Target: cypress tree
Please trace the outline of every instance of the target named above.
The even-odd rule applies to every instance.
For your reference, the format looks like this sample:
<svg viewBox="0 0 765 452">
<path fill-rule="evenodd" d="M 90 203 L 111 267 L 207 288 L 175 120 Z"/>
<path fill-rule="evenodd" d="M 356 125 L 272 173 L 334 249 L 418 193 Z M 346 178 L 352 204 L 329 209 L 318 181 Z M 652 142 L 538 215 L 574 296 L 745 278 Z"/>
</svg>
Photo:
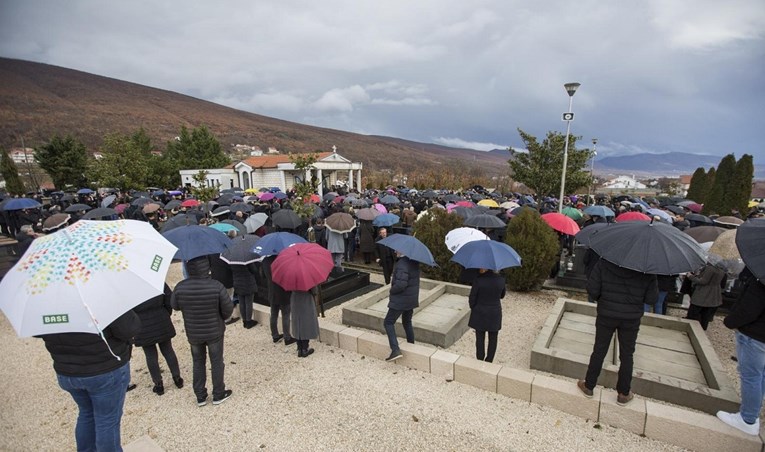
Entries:
<svg viewBox="0 0 765 452">
<path fill-rule="evenodd" d="M 705 170 L 701 166 L 694 171 L 686 196 L 687 198 L 700 204 L 704 204 L 704 196 L 706 192 L 707 175 Z"/>
<path fill-rule="evenodd" d="M 431 208 L 427 214 L 417 220 L 413 227 L 413 235 L 429 248 L 439 267 L 432 267 L 425 265 L 421 265 L 421 271 L 427 278 L 454 283 L 458 282 L 462 267 L 450 260 L 453 255 L 445 245 L 444 239 L 448 232 L 464 225 L 461 217 L 455 213 L 447 213 L 445 209 Z"/>
<path fill-rule="evenodd" d="M 703 211 L 707 215 L 713 214 L 724 215 L 730 215 L 732 206 L 732 201 L 731 184 L 735 177 L 736 165 L 736 161 L 733 154 L 727 154 L 721 161 L 717 168 L 714 184 L 707 198 Z"/>
<path fill-rule="evenodd" d="M 738 211 L 745 218 L 749 210 L 748 204 L 751 196 L 752 186 L 752 181 L 754 176 L 753 157 L 745 153 L 739 160 L 736 165 L 734 179 L 730 185 L 731 193 L 731 208 L 738 210 Z"/>
<path fill-rule="evenodd" d="M 706 174 L 706 181 L 704 185 L 704 189 L 703 193 L 701 197 L 704 201 L 696 201 L 702 203 L 706 203 L 709 197 L 709 195 L 714 184 L 716 177 L 716 167 L 710 167 Z"/>
<path fill-rule="evenodd" d="M 23 195 L 26 191 L 24 184 L 21 179 L 14 161 L 11 158 L 4 148 L 0 147 L 0 153 L 3 153 L 0 157 L 0 174 L 6 182 L 5 188 L 7 192 L 13 195 Z"/>
</svg>

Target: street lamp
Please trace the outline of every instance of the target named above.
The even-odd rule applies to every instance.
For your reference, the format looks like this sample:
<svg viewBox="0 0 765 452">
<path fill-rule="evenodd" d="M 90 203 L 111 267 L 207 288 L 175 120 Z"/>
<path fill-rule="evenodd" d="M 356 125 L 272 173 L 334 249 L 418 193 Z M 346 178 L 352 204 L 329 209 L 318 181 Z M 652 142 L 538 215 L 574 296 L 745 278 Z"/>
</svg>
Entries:
<svg viewBox="0 0 765 452">
<path fill-rule="evenodd" d="M 594 166 L 596 155 L 597 157 L 596 146 L 598 139 L 593 137 L 592 142 L 593 146 L 593 150 L 591 166 L 591 179 L 588 191 L 588 198 L 592 195 L 592 190 L 594 183 Z M 588 205 L 590 204 L 590 199 L 588 199 Z"/>
<path fill-rule="evenodd" d="M 572 109 L 573 96 L 580 85 L 580 83 L 575 82 L 571 83 L 566 83 L 564 86 L 569 96 L 569 108 L 567 113 L 564 113 L 562 119 L 567 122 L 567 129 L 565 137 L 564 154 L 561 182 L 561 186 L 558 207 L 558 212 L 562 214 L 563 205 L 563 201 L 565 190 L 566 171 L 567 167 L 568 151 L 570 128 L 570 124 L 574 116 Z"/>
</svg>

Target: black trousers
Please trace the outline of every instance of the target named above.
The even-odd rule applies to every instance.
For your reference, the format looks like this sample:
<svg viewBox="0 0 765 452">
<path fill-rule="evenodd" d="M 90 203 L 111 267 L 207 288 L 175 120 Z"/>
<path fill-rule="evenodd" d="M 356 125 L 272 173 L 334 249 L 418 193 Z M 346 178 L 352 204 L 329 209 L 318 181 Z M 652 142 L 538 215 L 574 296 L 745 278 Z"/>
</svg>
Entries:
<svg viewBox="0 0 765 452">
<path fill-rule="evenodd" d="M 492 331 L 488 332 L 488 349 L 485 348 L 485 343 L 486 331 L 480 331 L 476 330 L 476 358 L 479 360 L 489 362 L 493 362 L 497 347 L 498 337 L 498 331 Z"/>
<path fill-rule="evenodd" d="M 621 394 L 626 394 L 630 392 L 633 367 L 633 358 L 637 336 L 639 331 L 640 319 L 626 320 L 611 318 L 598 315 L 596 319 L 596 331 L 595 340 L 585 380 L 585 385 L 588 389 L 592 389 L 596 386 L 598 378 L 602 369 L 603 362 L 608 351 L 614 333 L 616 331 L 619 345 L 619 356 L 620 364 L 616 389 Z"/>
<path fill-rule="evenodd" d="M 162 382 L 161 373 L 158 358 L 157 346 L 165 359 L 173 378 L 176 379 L 180 377 L 180 372 L 179 365 L 176 354 L 172 346 L 171 339 L 157 344 L 142 347 L 146 358 L 147 366 L 151 377 L 154 384 L 158 384 Z"/>
<path fill-rule="evenodd" d="M 692 304 L 691 303 L 688 309 L 687 319 L 696 320 L 700 323 L 703 329 L 706 330 L 709 324 L 713 319 L 717 309 L 717 307 L 703 307 Z"/>
</svg>

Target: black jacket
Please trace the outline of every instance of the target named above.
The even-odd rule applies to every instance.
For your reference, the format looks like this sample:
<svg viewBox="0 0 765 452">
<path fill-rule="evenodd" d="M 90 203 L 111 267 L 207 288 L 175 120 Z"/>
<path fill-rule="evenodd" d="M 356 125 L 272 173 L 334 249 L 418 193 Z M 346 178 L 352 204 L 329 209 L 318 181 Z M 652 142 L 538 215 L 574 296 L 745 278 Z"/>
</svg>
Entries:
<svg viewBox="0 0 765 452">
<path fill-rule="evenodd" d="M 236 294 L 243 295 L 255 294 L 258 290 L 256 277 L 258 270 L 255 262 L 247 265 L 239 265 L 231 264 L 230 267 L 233 278 L 233 286 Z"/>
<path fill-rule="evenodd" d="M 724 323 L 729 329 L 737 329 L 742 333 L 758 341 L 765 343 L 765 285 L 757 279 L 746 266 L 739 276 L 742 283 L 741 291 L 734 305 L 730 314 L 725 318 Z"/>
<path fill-rule="evenodd" d="M 644 311 L 644 304 L 654 305 L 658 297 L 658 287 L 656 275 L 646 274 L 620 267 L 601 258 L 593 268 L 587 280 L 587 292 L 597 303 L 597 314 L 606 317 L 627 320 L 642 318 Z"/>
<path fill-rule="evenodd" d="M 229 318 L 233 311 L 233 304 L 224 286 L 209 276 L 209 263 L 207 257 L 202 257 L 186 262 L 186 267 L 189 277 L 177 284 L 171 298 L 172 309 L 182 311 L 188 341 L 192 344 L 198 344 L 216 341 L 224 335 L 225 329 L 224 319 Z"/>
<path fill-rule="evenodd" d="M 420 272 L 419 263 L 410 259 L 405 256 L 401 256 L 394 266 L 391 280 L 391 284 L 388 308 L 398 310 L 408 310 L 413 309 L 419 306 L 419 296 Z"/>
<path fill-rule="evenodd" d="M 210 274 L 213 279 L 220 282 L 228 289 L 234 287 L 234 283 L 232 270 L 228 263 L 222 260 L 219 254 L 212 254 L 208 256 L 210 267 Z"/>
<path fill-rule="evenodd" d="M 280 305 L 282 306 L 290 304 L 291 291 L 286 291 L 279 285 L 273 282 L 271 270 L 272 264 L 276 257 L 277 256 L 267 256 L 263 262 L 263 269 L 268 285 L 268 299 L 270 306 Z"/>
<path fill-rule="evenodd" d="M 137 314 L 131 310 L 121 316 L 115 320 L 103 330 L 103 336 L 109 344 L 108 348 L 99 334 L 85 333 L 60 333 L 39 336 L 44 340 L 45 345 L 53 360 L 54 371 L 60 375 L 76 377 L 85 377 L 99 375 L 112 371 L 128 363 L 131 357 L 132 348 L 131 339 L 140 331 L 141 323 Z M 116 359 L 109 350 L 109 347 L 120 359 Z"/>
<path fill-rule="evenodd" d="M 170 340 L 177 334 L 171 319 L 171 300 L 172 292 L 169 286 L 165 283 L 164 293 L 150 299 L 135 307 L 134 310 L 139 317 L 142 325 L 140 331 L 135 338 L 135 345 L 140 347 L 149 346 Z"/>
<path fill-rule="evenodd" d="M 502 323 L 502 311 L 501 300 L 505 295 L 505 279 L 503 276 L 493 272 L 486 272 L 477 276 L 473 281 L 471 290 L 469 296 L 469 304 L 471 311 L 468 326 L 478 331 L 500 331 Z"/>
</svg>

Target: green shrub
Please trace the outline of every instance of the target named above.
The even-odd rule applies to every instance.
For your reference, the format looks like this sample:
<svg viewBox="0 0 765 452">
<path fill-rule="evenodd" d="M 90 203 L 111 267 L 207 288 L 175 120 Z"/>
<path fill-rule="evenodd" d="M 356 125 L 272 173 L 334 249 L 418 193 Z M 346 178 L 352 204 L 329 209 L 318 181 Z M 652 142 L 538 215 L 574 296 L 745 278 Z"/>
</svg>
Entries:
<svg viewBox="0 0 765 452">
<path fill-rule="evenodd" d="M 445 241 L 446 234 L 450 231 L 463 225 L 463 220 L 459 215 L 452 213 L 447 213 L 445 209 L 433 208 L 428 210 L 428 214 L 424 215 L 414 223 L 413 235 L 428 247 L 439 267 L 433 267 L 422 265 L 421 270 L 425 277 L 436 280 L 457 283 L 462 267 L 450 261 L 453 255 L 446 246 Z"/>
<path fill-rule="evenodd" d="M 531 209 L 523 209 L 521 213 L 513 218 L 508 225 L 505 238 L 505 242 L 515 249 L 522 258 L 522 266 L 506 269 L 508 286 L 515 291 L 527 291 L 539 289 L 549 275 L 550 271 L 558 257 L 559 242 L 556 234 L 540 217 L 539 213 Z"/>
</svg>

